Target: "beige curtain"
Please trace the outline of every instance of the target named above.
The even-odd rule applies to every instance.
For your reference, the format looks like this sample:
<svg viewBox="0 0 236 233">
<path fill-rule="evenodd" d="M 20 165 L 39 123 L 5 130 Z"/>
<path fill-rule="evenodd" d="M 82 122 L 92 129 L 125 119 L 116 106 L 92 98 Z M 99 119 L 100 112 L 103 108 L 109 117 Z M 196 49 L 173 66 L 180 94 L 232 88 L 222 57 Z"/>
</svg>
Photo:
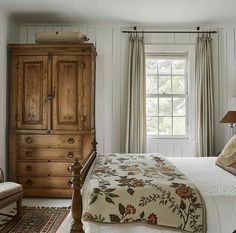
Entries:
<svg viewBox="0 0 236 233">
<path fill-rule="evenodd" d="M 141 153 L 146 152 L 146 102 L 145 68 L 145 55 L 144 42 L 143 38 L 139 38 L 138 36 L 132 37 L 131 35 L 129 43 L 129 62 L 128 85 L 128 100 L 127 115 L 126 136 L 126 140 L 125 151 L 128 153 Z"/>
<path fill-rule="evenodd" d="M 199 156 L 214 156 L 213 150 L 214 140 L 213 141 L 214 133 L 214 114 L 213 91 L 213 77 L 212 54 L 212 40 L 210 36 L 203 36 L 197 39 L 196 56 L 196 68 L 197 100 L 197 131 L 198 153 Z"/>
</svg>

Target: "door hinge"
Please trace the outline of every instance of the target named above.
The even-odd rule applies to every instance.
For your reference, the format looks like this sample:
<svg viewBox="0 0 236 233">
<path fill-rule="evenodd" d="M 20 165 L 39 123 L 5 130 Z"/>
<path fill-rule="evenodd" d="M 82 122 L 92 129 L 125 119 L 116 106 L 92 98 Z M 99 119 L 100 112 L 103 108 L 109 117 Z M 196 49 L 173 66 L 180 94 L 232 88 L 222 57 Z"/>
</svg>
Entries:
<svg viewBox="0 0 236 233">
<path fill-rule="evenodd" d="M 81 115 L 81 122 L 85 122 L 86 120 L 86 115 Z"/>
</svg>

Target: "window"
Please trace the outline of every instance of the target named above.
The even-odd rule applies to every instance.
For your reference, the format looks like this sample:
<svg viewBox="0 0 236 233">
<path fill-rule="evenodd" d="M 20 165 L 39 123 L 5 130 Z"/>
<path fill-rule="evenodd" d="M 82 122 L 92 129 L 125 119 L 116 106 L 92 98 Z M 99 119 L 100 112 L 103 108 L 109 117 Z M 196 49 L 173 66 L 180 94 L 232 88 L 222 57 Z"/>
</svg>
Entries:
<svg viewBox="0 0 236 233">
<path fill-rule="evenodd" d="M 151 136 L 172 138 L 184 137 L 188 137 L 188 64 L 188 52 L 157 52 L 150 54 L 146 53 L 146 100 L 147 130 L 147 134 Z"/>
</svg>

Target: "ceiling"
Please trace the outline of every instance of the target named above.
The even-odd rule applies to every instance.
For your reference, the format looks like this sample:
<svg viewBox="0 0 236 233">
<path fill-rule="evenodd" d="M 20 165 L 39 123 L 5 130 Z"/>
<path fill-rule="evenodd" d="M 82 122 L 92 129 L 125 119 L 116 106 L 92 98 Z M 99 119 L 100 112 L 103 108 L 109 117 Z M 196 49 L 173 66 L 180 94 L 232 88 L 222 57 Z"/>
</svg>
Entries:
<svg viewBox="0 0 236 233">
<path fill-rule="evenodd" d="M 236 23 L 236 0 L 66 0 L 0 0 L 0 10 L 10 14 L 13 18 L 21 23 L 71 23 L 108 24 L 124 24 L 171 23 L 187 23 L 210 24 L 232 24 Z"/>
</svg>

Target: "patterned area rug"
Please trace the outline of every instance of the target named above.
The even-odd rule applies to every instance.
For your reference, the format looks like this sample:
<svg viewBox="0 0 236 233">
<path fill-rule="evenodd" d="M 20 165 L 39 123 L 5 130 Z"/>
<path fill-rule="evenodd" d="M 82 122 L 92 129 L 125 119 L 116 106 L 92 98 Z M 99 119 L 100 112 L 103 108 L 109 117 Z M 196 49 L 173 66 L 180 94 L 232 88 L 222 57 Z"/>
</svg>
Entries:
<svg viewBox="0 0 236 233">
<path fill-rule="evenodd" d="M 1 217 L 0 224 L 0 232 L 3 233 L 55 233 L 66 217 L 69 214 L 70 210 L 69 208 L 64 208 L 44 207 L 22 207 L 22 216 L 21 220 L 17 222 L 15 217 L 11 218 L 7 217 L 8 216 Z M 15 213 L 15 210 L 10 213 L 11 215 Z"/>
</svg>

